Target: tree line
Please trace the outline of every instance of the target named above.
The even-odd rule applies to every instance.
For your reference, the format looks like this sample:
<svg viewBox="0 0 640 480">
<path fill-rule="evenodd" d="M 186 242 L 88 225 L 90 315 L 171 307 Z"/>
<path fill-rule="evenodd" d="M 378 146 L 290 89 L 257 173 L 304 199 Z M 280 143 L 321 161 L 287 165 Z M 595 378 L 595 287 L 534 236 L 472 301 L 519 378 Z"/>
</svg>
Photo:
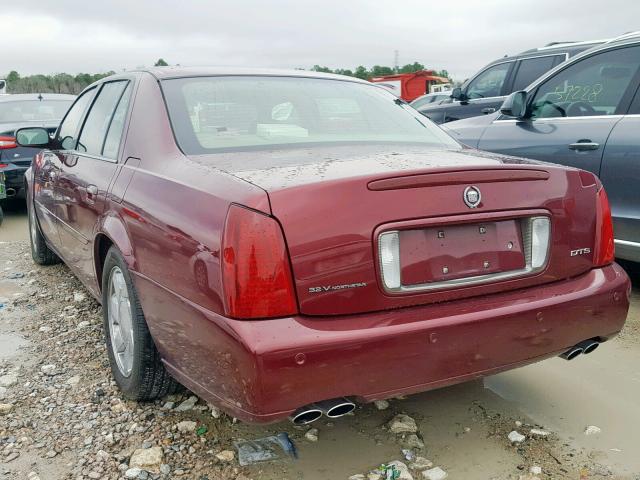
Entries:
<svg viewBox="0 0 640 480">
<path fill-rule="evenodd" d="M 104 73 L 96 74 L 81 73 L 76 75 L 72 75 L 65 73 L 59 73 L 51 75 L 35 74 L 37 75 L 21 76 L 17 71 L 11 71 L 6 77 L 7 93 L 51 93 L 78 94 L 87 86 L 100 79 L 116 73 L 112 71 Z"/>
<path fill-rule="evenodd" d="M 81 73 L 74 75 L 63 73 L 48 75 L 41 74 L 22 76 L 17 71 L 11 71 L 6 77 L 8 93 L 52 93 L 79 94 L 85 87 L 98 80 L 115 73 L 111 71 L 104 73 L 93 74 Z M 319 72 L 332 73 L 355 77 L 367 80 L 373 77 L 389 75 L 400 73 L 411 73 L 426 69 L 424 64 L 417 62 L 399 67 L 392 67 L 376 65 L 370 68 L 361 65 L 353 69 L 331 69 L 325 66 L 316 65 L 310 69 Z M 434 73 L 438 76 L 449 78 L 447 70 L 441 70 Z M 154 66 L 166 66 L 169 64 L 160 57 Z"/>
<path fill-rule="evenodd" d="M 315 65 L 311 70 L 319 72 L 340 74 L 341 75 L 351 76 L 366 80 L 375 77 L 397 74 L 412 73 L 423 70 L 428 70 L 425 65 L 418 62 L 416 62 L 400 67 L 394 67 L 375 65 L 369 69 L 362 65 L 357 67 L 353 70 L 349 69 L 331 69 L 325 66 Z M 435 70 L 434 75 L 442 77 L 449 78 L 449 73 L 445 69 L 441 70 Z"/>
</svg>

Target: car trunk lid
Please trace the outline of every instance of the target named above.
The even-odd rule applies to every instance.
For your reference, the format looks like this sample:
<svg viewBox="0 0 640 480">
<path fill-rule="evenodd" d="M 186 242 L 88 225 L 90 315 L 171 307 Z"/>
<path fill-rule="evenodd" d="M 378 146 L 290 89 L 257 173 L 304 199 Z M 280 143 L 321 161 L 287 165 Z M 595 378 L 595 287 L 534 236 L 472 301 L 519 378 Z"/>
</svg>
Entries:
<svg viewBox="0 0 640 480">
<path fill-rule="evenodd" d="M 329 153 L 312 149 L 284 152 L 282 163 L 272 156 L 268 167 L 250 169 L 251 163 L 240 165 L 235 154 L 221 158 L 218 166 L 236 176 L 261 187 L 268 191 L 271 213 L 281 224 L 289 250 L 300 310 L 302 314 L 315 315 L 353 314 L 457 299 L 556 281 L 582 273 L 591 268 L 590 255 L 571 255 L 572 250 L 593 246 L 595 222 L 594 206 L 596 182 L 575 170 L 465 149 L 458 151 L 442 151 L 411 148 L 383 149 L 379 148 L 333 149 Z M 380 239 L 391 232 L 397 234 L 395 267 L 400 278 L 398 284 L 387 284 Z M 548 229 L 542 265 L 533 265 L 532 239 L 537 234 L 532 221 L 546 218 Z M 468 194 L 471 187 L 480 198 Z"/>
</svg>

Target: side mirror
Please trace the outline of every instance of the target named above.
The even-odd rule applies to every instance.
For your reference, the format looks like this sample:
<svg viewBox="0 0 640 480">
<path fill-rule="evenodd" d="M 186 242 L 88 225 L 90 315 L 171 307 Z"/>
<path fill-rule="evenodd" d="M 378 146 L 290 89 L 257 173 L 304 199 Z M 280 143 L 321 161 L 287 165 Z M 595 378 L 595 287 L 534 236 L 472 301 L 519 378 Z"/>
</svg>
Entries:
<svg viewBox="0 0 640 480">
<path fill-rule="evenodd" d="M 500 109 L 501 113 L 507 116 L 514 117 L 518 119 L 522 119 L 526 118 L 527 102 L 527 95 L 525 91 L 518 91 L 514 92 L 507 97 L 503 103 Z"/>
<path fill-rule="evenodd" d="M 461 87 L 457 87 L 452 90 L 451 94 L 451 98 L 455 99 L 453 100 L 463 101 L 467 99 L 466 95 L 463 93 Z"/>
<path fill-rule="evenodd" d="M 28 147 L 47 147 L 51 141 L 48 131 L 44 128 L 38 127 L 31 127 L 25 128 L 18 129 L 15 133 L 16 142 L 19 146 Z"/>
</svg>

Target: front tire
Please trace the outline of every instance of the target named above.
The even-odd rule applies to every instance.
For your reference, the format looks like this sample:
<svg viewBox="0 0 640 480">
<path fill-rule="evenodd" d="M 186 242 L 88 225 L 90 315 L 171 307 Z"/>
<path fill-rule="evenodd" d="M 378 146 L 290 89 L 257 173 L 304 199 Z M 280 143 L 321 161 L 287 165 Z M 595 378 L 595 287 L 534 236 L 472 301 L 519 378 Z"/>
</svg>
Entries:
<svg viewBox="0 0 640 480">
<path fill-rule="evenodd" d="M 111 247 L 106 255 L 102 277 L 102 295 L 103 317 L 107 348 L 111 369 L 117 384 L 127 398 L 134 400 L 152 400 L 177 391 L 179 385 L 169 374 L 162 363 L 158 352 L 150 333 L 134 286 L 124 258 L 115 247 Z"/>
<path fill-rule="evenodd" d="M 60 258 L 49 248 L 41 231 L 34 209 L 33 203 L 28 203 L 28 214 L 30 237 L 31 254 L 34 262 L 39 265 L 53 265 L 61 262 Z"/>
</svg>

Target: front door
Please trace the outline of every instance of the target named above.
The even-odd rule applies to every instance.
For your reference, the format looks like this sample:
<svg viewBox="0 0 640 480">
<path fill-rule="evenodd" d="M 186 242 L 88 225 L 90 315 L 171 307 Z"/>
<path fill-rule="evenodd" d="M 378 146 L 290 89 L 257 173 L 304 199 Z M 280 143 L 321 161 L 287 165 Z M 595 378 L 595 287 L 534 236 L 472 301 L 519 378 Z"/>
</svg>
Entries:
<svg viewBox="0 0 640 480">
<path fill-rule="evenodd" d="M 628 47 L 610 50 L 590 56 L 570 65 L 545 81 L 535 90 L 529 103 L 530 118 L 526 120 L 499 118 L 488 126 L 477 148 L 508 154 L 537 159 L 584 169 L 599 175 L 604 147 L 611 132 L 628 108 L 631 96 L 635 90 L 634 79 L 640 68 L 640 47 Z"/>
<path fill-rule="evenodd" d="M 62 252 L 59 234 L 59 222 L 61 214 L 58 198 L 58 184 L 62 170 L 62 165 L 65 158 L 64 149 L 75 143 L 85 113 L 95 93 L 95 88 L 85 92 L 76 100 L 63 119 L 57 133 L 56 142 L 63 150 L 52 151 L 46 150 L 35 157 L 35 161 L 40 163 L 39 168 L 35 169 L 38 174 L 34 179 L 33 204 L 41 230 L 47 239 L 52 242 L 57 251 Z"/>
<path fill-rule="evenodd" d="M 58 199 L 62 214 L 59 228 L 59 232 L 66 262 L 87 285 L 96 285 L 93 244 L 99 218 L 105 209 L 107 198 L 106 194 L 116 171 L 118 151 L 131 88 L 127 79 L 103 84 L 88 112 L 78 139 L 73 150 L 66 150 L 58 183 Z"/>
</svg>

